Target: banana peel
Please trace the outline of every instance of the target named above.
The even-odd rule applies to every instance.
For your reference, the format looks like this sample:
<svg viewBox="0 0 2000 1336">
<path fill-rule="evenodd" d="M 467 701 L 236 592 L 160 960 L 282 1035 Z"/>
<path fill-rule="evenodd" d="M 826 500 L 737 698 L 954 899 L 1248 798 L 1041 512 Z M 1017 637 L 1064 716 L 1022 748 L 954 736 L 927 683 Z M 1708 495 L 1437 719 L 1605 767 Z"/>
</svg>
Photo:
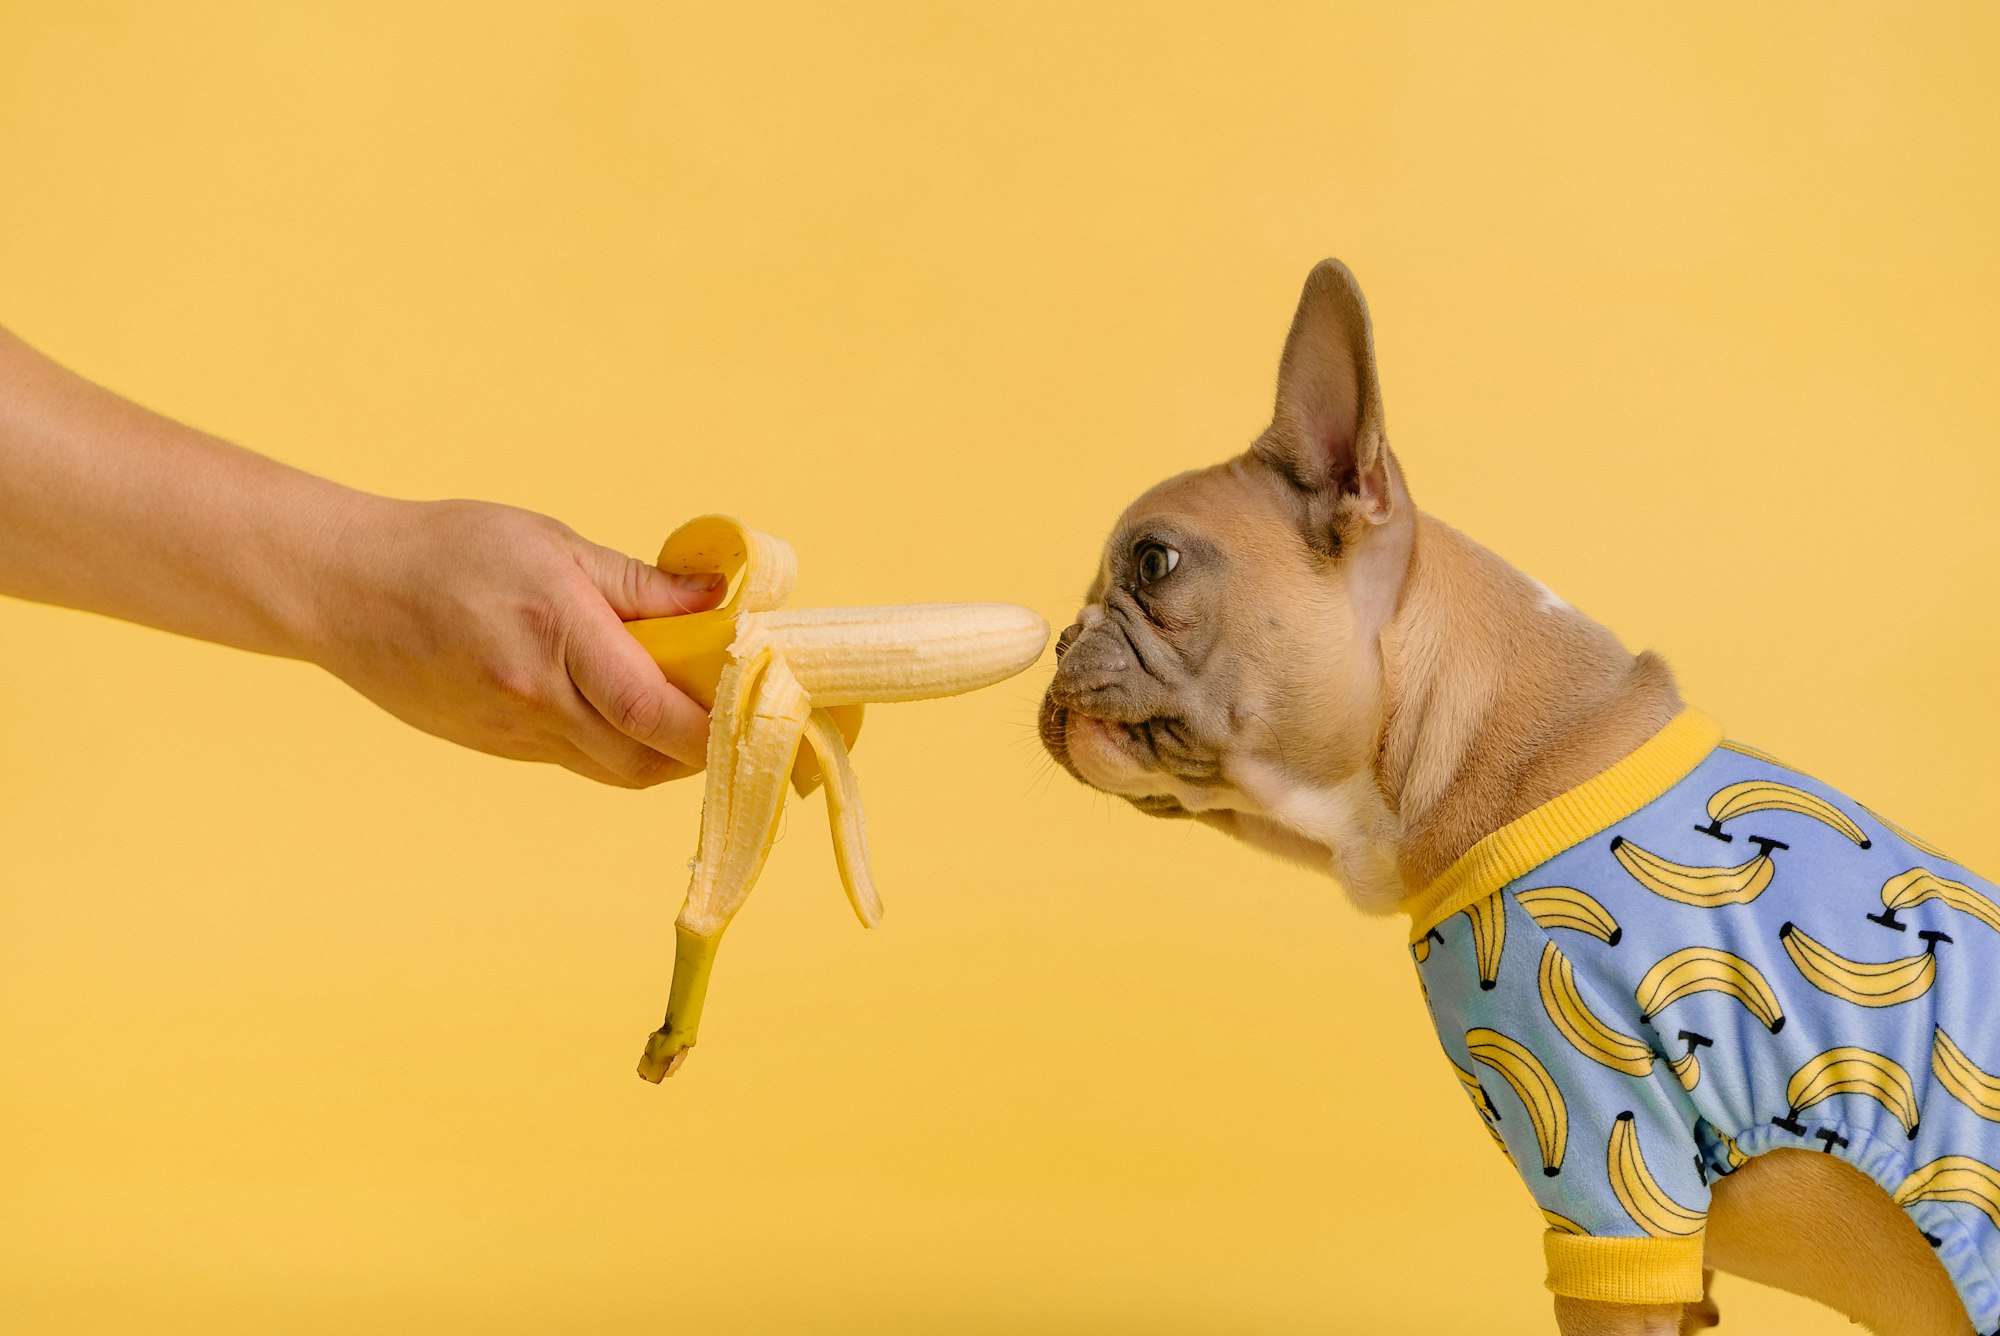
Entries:
<svg viewBox="0 0 2000 1336">
<path fill-rule="evenodd" d="M 738 631 L 741 612 L 770 610 L 782 603 L 796 577 L 796 562 L 787 543 L 747 529 L 728 516 L 712 515 L 692 520 L 675 531 L 663 547 L 655 565 L 671 574 L 722 574 L 730 583 L 730 593 L 722 605 L 704 612 L 632 621 L 626 628 L 647 651 L 670 683 L 706 708 L 713 708 L 717 686 Z M 801 750 L 792 770 L 792 785 L 801 797 L 808 796 L 824 780 L 815 751 Z M 832 707 L 827 712 L 849 749 L 858 741 L 864 706 L 856 704 Z"/>
</svg>

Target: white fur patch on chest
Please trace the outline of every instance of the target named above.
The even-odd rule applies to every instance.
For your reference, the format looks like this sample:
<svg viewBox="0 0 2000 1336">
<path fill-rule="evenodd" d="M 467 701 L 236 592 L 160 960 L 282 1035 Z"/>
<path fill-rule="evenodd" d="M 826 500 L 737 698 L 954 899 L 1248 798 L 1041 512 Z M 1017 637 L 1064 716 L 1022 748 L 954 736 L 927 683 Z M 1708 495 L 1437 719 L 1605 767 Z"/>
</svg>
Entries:
<svg viewBox="0 0 2000 1336">
<path fill-rule="evenodd" d="M 1301 861 L 1339 879 L 1360 908 L 1367 912 L 1392 911 L 1405 893 L 1394 856 L 1400 829 L 1372 776 L 1364 772 L 1332 784 L 1306 782 L 1284 775 L 1276 766 L 1251 760 L 1228 767 L 1232 783 L 1225 791 L 1228 800 L 1213 804 L 1240 813 L 1236 828 L 1245 839 L 1272 852 Z"/>
</svg>

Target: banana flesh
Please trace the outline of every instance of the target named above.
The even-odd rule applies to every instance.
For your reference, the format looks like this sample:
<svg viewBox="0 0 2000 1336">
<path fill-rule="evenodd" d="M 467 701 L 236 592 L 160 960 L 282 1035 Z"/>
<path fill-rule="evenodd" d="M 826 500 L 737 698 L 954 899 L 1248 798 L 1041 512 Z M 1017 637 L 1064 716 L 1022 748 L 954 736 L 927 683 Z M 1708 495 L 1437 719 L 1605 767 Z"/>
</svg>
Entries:
<svg viewBox="0 0 2000 1336">
<path fill-rule="evenodd" d="M 676 921 L 675 967 L 665 1022 L 649 1039 L 637 1071 L 655 1083 L 679 1068 L 696 1039 L 716 945 L 757 880 L 778 831 L 788 779 L 802 795 L 824 782 L 836 862 L 850 904 L 865 927 L 878 924 L 883 910 L 870 873 L 865 821 L 849 751 L 859 731 L 863 704 L 927 699 L 967 692 L 1012 677 L 1039 658 L 1049 639 L 1047 622 L 1028 608 L 998 603 L 780 610 L 796 579 L 797 563 L 790 545 L 722 516 L 705 516 L 681 526 L 664 544 L 657 565 L 672 574 L 720 573 L 733 582 L 730 597 L 714 611 L 632 622 L 627 627 L 672 683 L 711 710 L 700 837 L 685 903 Z"/>
</svg>

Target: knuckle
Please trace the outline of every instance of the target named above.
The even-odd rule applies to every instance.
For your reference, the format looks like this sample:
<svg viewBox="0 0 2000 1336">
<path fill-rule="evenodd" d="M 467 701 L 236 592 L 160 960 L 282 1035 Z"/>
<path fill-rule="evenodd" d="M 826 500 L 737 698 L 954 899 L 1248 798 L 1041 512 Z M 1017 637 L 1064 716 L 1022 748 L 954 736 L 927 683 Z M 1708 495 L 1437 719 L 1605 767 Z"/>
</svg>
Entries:
<svg viewBox="0 0 2000 1336">
<path fill-rule="evenodd" d="M 552 598 L 544 597 L 531 600 L 523 606 L 522 613 L 523 621 L 537 642 L 545 645 L 558 643 L 563 639 L 566 629 L 566 619 L 562 605 Z"/>
<path fill-rule="evenodd" d="M 646 589 L 648 567 L 637 559 L 625 554 L 616 554 L 613 558 L 613 583 L 620 594 L 628 601 L 636 601 Z"/>
<path fill-rule="evenodd" d="M 615 704 L 613 721 L 622 732 L 637 738 L 648 739 L 654 736 L 664 722 L 666 711 L 658 691 L 652 687 L 641 685 L 626 688 L 620 692 Z"/>
<path fill-rule="evenodd" d="M 677 772 L 677 764 L 673 758 L 656 752 L 649 752 L 634 762 L 629 776 L 635 787 L 649 787 L 665 780 Z"/>
<path fill-rule="evenodd" d="M 516 663 L 496 664 L 488 670 L 489 681 L 496 694 L 516 712 L 524 708 L 538 708 L 543 702 L 544 693 L 537 676 Z"/>
</svg>

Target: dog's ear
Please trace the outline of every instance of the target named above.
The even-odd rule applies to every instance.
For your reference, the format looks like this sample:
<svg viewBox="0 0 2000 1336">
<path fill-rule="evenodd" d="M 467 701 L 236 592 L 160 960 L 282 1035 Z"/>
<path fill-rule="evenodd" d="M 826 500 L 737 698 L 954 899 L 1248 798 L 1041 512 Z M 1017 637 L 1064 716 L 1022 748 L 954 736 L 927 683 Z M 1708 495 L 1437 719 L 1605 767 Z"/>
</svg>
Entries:
<svg viewBox="0 0 2000 1336">
<path fill-rule="evenodd" d="M 1389 463 L 1368 311 L 1357 282 L 1342 262 L 1327 258 L 1309 274 L 1283 351 L 1273 422 L 1252 448 L 1306 497 L 1313 545 L 1332 552 L 1353 535 L 1353 525 L 1384 523 L 1390 515 Z"/>
</svg>

